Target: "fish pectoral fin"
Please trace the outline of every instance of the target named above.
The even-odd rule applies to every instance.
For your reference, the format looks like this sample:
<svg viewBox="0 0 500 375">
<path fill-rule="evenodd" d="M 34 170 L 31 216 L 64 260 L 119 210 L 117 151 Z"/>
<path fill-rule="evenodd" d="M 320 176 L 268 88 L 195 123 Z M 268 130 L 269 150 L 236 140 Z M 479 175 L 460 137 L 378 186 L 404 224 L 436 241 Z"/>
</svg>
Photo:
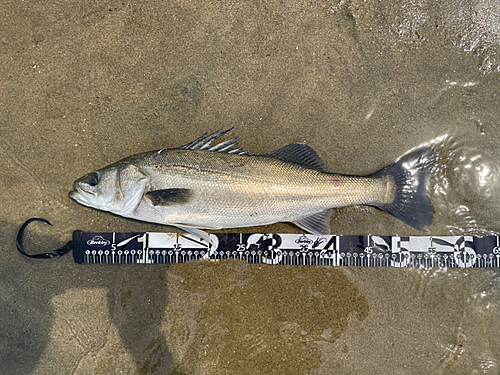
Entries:
<svg viewBox="0 0 500 375">
<path fill-rule="evenodd" d="M 174 226 L 186 232 L 194 235 L 205 241 L 210 244 L 213 245 L 213 241 L 208 233 L 198 228 L 188 225 L 184 224 L 180 224 L 174 223 L 176 224 L 168 224 Z"/>
<path fill-rule="evenodd" d="M 295 143 L 271 152 L 266 155 L 268 156 L 280 159 L 286 161 L 291 162 L 302 165 L 308 168 L 314 169 L 319 171 L 326 172 L 327 170 L 325 165 L 321 159 L 315 151 L 309 146 L 304 143 Z"/>
<path fill-rule="evenodd" d="M 330 209 L 292 222 L 302 229 L 310 233 L 318 235 L 330 234 L 330 224 L 332 216 L 334 209 Z"/>
<path fill-rule="evenodd" d="M 145 194 L 145 197 L 155 206 L 167 206 L 182 205 L 190 203 L 194 197 L 194 191 L 190 189 L 174 188 L 172 189 L 167 189 L 161 190 L 151 191 Z"/>
</svg>

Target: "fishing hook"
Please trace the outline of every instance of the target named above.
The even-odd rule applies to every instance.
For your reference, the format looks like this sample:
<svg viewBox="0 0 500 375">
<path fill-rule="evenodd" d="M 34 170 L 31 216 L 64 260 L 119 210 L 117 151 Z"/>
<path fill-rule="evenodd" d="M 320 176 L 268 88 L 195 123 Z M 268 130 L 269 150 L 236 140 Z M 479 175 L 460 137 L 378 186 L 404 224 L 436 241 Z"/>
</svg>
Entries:
<svg viewBox="0 0 500 375">
<path fill-rule="evenodd" d="M 22 225 L 18 232 L 16 240 L 16 246 L 19 252 L 25 256 L 32 258 L 39 258 L 37 259 L 45 258 L 49 258 L 60 257 L 68 252 L 73 249 L 73 241 L 69 241 L 68 243 L 53 251 L 39 254 L 29 254 L 25 252 L 22 242 L 25 228 L 33 221 L 40 221 L 44 223 L 52 226 L 51 222 L 45 219 L 41 218 L 30 218 Z"/>
</svg>

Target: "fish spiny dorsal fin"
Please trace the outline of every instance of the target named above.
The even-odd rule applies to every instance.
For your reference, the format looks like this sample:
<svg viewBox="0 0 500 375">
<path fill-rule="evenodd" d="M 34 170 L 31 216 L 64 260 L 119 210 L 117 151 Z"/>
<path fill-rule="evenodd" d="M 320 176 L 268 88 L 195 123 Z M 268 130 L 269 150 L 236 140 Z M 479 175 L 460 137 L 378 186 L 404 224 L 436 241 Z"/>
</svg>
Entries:
<svg viewBox="0 0 500 375">
<path fill-rule="evenodd" d="M 266 155 L 269 156 L 280 159 L 286 161 L 291 162 L 302 165 L 306 167 L 324 172 L 327 172 L 326 166 L 316 152 L 309 146 L 304 143 L 295 143 L 271 152 Z"/>
<path fill-rule="evenodd" d="M 210 135 L 205 134 L 193 141 L 179 148 L 183 150 L 204 150 L 214 152 L 228 153 L 232 154 L 236 154 L 240 155 L 247 154 L 239 145 L 238 136 L 223 142 L 216 145 L 212 145 L 213 141 L 223 136 L 232 130 L 233 128 L 229 129 L 224 131 L 220 130 Z"/>
</svg>

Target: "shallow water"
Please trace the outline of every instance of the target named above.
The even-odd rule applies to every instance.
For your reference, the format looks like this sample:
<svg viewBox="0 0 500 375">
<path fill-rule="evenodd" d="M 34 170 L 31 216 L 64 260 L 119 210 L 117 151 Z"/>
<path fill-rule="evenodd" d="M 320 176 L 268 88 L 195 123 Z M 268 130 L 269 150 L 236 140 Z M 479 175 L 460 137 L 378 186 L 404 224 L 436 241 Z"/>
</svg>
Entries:
<svg viewBox="0 0 500 375">
<path fill-rule="evenodd" d="M 183 145 L 204 133 L 234 126 L 247 151 L 265 153 L 290 143 L 305 141 L 317 151 L 332 172 L 359 175 L 373 174 L 413 148 L 431 143 L 439 156 L 430 190 L 437 217 L 425 235 L 479 235 L 500 233 L 499 170 L 500 9 L 495 1 L 418 1 L 408 2 L 339 1 L 313 3 L 148 1 L 137 4 L 114 1 L 96 3 L 73 1 L 48 3 L 7 1 L 2 9 L 0 28 L 0 153 L 2 206 L 0 212 L 3 261 L 0 265 L 0 370 L 1 374 L 113 373 L 232 374 L 496 374 L 499 370 L 499 270 L 370 269 L 248 265 L 240 262 L 200 263 L 169 266 L 76 266 L 70 257 L 47 261 L 23 259 L 15 250 L 14 234 L 22 222 L 33 215 L 53 220 L 54 228 L 33 224 L 25 243 L 30 251 L 55 248 L 68 241 L 72 231 L 163 231 L 172 229 L 128 220 L 80 206 L 66 196 L 75 178 L 134 153 Z M 414 235 L 423 234 L 371 207 L 352 207 L 337 210 L 332 222 L 332 234 Z M 244 232 L 299 232 L 293 225 L 282 223 L 266 227 L 244 228 Z"/>
<path fill-rule="evenodd" d="M 435 175 L 433 188 L 435 206 L 440 213 L 440 221 L 444 222 L 452 234 L 491 235 L 498 235 L 499 227 L 498 216 L 500 209 L 499 159 L 500 155 L 497 147 L 488 148 L 487 142 L 478 140 L 472 141 L 445 139 L 435 146 L 441 157 L 435 167 Z"/>
</svg>

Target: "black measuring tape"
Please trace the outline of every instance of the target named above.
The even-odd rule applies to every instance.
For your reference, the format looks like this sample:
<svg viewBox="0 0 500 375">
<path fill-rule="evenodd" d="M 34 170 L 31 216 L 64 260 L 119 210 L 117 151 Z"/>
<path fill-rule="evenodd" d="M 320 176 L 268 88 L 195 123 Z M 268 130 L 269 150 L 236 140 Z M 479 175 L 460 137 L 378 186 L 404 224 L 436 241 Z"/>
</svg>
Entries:
<svg viewBox="0 0 500 375">
<path fill-rule="evenodd" d="M 477 268 L 500 267 L 500 236 L 475 237 L 471 236 L 445 236 L 441 237 L 425 236 L 375 236 L 331 235 L 255 233 L 210 234 L 211 244 L 191 234 L 148 232 L 123 233 L 119 232 L 84 232 L 77 230 L 73 232 L 73 240 L 55 251 L 39 254 L 29 254 L 25 252 L 22 243 L 25 228 L 31 221 L 40 221 L 52 225 L 49 221 L 33 217 L 24 223 L 17 234 L 17 248 L 23 255 L 33 258 L 51 258 L 61 256 L 72 250 L 75 263 L 83 264 L 164 264 L 181 263 L 197 260 L 210 260 L 239 259 L 250 263 L 296 265 L 355 266 L 368 267 Z"/>
</svg>

